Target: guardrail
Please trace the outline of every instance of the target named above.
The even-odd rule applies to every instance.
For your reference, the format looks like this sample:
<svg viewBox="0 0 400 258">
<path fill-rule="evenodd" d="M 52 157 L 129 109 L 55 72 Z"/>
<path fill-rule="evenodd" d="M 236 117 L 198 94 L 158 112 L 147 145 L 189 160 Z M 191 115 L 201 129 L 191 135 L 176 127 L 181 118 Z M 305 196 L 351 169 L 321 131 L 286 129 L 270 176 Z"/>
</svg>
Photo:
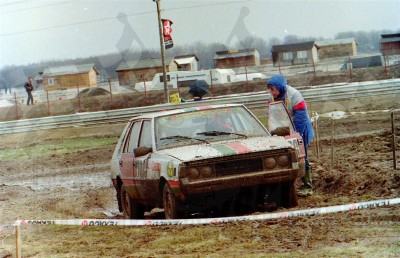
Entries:
<svg viewBox="0 0 400 258">
<path fill-rule="evenodd" d="M 126 122 L 131 118 L 142 114 L 174 109 L 179 108 L 195 107 L 200 105 L 225 104 L 243 104 L 250 108 L 259 108 L 266 107 L 266 102 L 270 97 L 269 92 L 264 91 L 255 93 L 231 95 L 217 98 L 207 99 L 200 102 L 187 102 L 176 104 L 163 104 L 151 106 L 105 111 L 81 113 L 60 116 L 48 117 L 20 120 L 5 122 L 0 122 L 0 134 L 7 134 L 66 127 L 91 125 L 109 123 Z M 310 102 L 316 102 L 330 100 L 336 100 L 371 96 L 400 94 L 400 79 L 351 83 L 348 84 L 315 86 L 300 91 L 305 99 Z"/>
</svg>

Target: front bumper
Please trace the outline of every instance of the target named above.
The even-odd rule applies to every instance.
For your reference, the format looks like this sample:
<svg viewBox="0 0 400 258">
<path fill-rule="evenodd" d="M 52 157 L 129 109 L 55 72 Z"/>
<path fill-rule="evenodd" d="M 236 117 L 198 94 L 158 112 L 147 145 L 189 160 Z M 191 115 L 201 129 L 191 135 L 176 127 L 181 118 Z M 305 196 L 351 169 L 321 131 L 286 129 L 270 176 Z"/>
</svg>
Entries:
<svg viewBox="0 0 400 258">
<path fill-rule="evenodd" d="M 245 187 L 260 185 L 273 184 L 282 182 L 293 181 L 298 177 L 299 173 L 299 169 L 283 169 L 279 170 L 267 171 L 252 172 L 254 173 L 239 174 L 221 177 L 194 181 L 190 182 L 187 178 L 181 178 L 181 188 L 182 192 L 186 195 L 201 194 Z"/>
</svg>

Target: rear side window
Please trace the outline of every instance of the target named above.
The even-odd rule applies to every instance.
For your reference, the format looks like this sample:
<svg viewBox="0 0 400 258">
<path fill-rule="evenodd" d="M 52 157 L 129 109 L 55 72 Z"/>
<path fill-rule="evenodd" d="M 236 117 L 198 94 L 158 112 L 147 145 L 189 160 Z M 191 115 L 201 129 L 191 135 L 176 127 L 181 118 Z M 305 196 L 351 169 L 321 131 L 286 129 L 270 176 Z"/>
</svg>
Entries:
<svg viewBox="0 0 400 258">
<path fill-rule="evenodd" d="M 138 147 L 138 142 L 140 129 L 141 125 L 141 121 L 137 121 L 132 125 L 130 133 L 125 145 L 124 152 L 133 152 L 134 149 Z"/>
<path fill-rule="evenodd" d="M 151 141 L 151 125 L 150 121 L 145 121 L 143 122 L 143 126 L 142 128 L 140 140 L 139 147 L 150 147 L 152 146 Z"/>
</svg>

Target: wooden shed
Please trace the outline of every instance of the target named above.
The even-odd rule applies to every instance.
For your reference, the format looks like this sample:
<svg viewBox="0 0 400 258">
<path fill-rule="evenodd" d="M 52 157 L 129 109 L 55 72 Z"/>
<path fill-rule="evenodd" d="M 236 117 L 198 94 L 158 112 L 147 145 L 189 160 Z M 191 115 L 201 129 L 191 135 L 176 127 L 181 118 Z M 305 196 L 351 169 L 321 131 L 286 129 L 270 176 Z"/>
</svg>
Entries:
<svg viewBox="0 0 400 258">
<path fill-rule="evenodd" d="M 381 49 L 381 52 L 383 56 L 396 55 L 400 55 L 400 33 L 395 33 L 397 34 L 385 34 L 381 35 L 380 45 Z"/>
<path fill-rule="evenodd" d="M 329 58 L 342 57 L 348 57 L 357 55 L 357 44 L 354 38 L 343 38 L 345 39 L 326 40 L 318 41 L 314 42 L 318 49 L 318 55 L 319 59 Z"/>
<path fill-rule="evenodd" d="M 304 64 L 312 64 L 318 62 L 318 56 L 317 47 L 313 41 L 309 42 L 305 42 L 301 43 L 278 45 L 273 45 L 271 50 L 272 54 L 273 66 L 284 66 Z"/>
<path fill-rule="evenodd" d="M 93 64 L 84 64 L 82 65 L 73 65 L 57 67 L 50 67 L 45 69 L 42 76 L 43 78 L 43 83 L 45 90 L 49 91 L 54 90 L 60 90 L 75 88 L 79 87 L 81 88 L 88 87 L 97 86 L 97 77 L 99 73 L 96 69 Z"/>
<path fill-rule="evenodd" d="M 216 52 L 214 58 L 215 68 L 219 68 L 221 69 L 228 68 L 232 68 L 248 66 L 256 66 L 260 65 L 260 55 L 258 49 L 253 48 L 253 49 L 230 50 Z"/>
<path fill-rule="evenodd" d="M 136 83 L 146 81 L 151 81 L 157 73 L 163 73 L 162 66 L 162 61 L 159 57 L 158 59 L 151 59 L 131 61 L 123 62 L 117 67 L 116 71 L 118 75 L 119 84 L 126 86 L 135 86 Z M 173 58 L 166 58 L 165 62 L 166 66 L 166 71 L 168 72 L 173 71 L 177 71 L 178 67 L 177 63 L 175 62 Z"/>
</svg>

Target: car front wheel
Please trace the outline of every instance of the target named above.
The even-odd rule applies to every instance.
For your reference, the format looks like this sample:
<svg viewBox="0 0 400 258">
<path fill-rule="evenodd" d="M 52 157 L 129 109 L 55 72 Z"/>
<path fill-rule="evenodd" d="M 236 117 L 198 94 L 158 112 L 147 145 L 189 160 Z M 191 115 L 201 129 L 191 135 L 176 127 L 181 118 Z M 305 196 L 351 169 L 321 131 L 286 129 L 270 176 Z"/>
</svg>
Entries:
<svg viewBox="0 0 400 258">
<path fill-rule="evenodd" d="M 177 203 L 176 199 L 173 194 L 169 185 L 167 182 L 164 186 L 163 191 L 163 203 L 164 209 L 165 219 L 178 219 L 179 217 L 179 213 L 177 207 Z"/>
</svg>

